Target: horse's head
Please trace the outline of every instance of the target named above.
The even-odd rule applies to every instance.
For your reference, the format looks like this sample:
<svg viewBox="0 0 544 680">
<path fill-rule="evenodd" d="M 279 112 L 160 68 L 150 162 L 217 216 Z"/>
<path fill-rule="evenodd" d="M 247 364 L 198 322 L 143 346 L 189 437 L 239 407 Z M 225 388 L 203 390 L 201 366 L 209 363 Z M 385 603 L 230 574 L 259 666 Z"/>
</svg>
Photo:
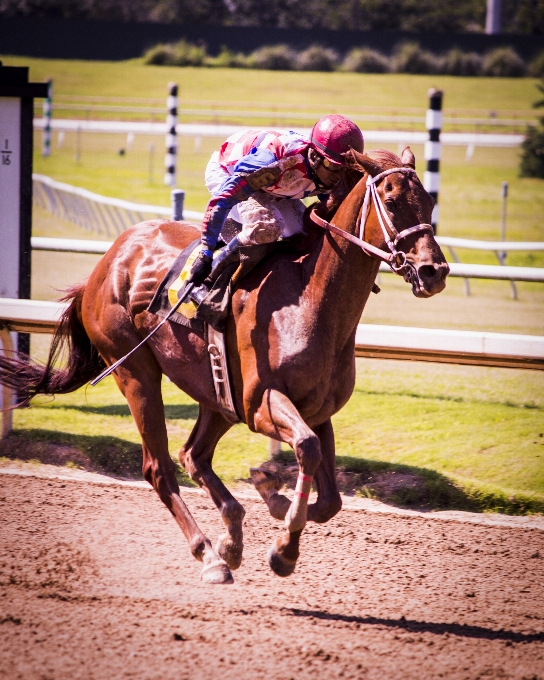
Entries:
<svg viewBox="0 0 544 680">
<path fill-rule="evenodd" d="M 364 240 L 384 250 L 391 250 L 396 256 L 396 265 L 406 281 L 411 283 L 415 297 L 429 297 L 445 289 L 445 280 L 449 272 L 449 267 L 441 250 L 435 239 L 430 226 L 434 202 L 415 173 L 415 158 L 409 147 L 405 147 L 401 158 L 390 152 L 381 150 L 362 155 L 352 149 L 348 155 L 348 172 L 364 172 L 367 177 L 360 190 L 361 194 L 366 191 L 366 198 L 362 210 L 368 214 L 362 216 Z"/>
</svg>

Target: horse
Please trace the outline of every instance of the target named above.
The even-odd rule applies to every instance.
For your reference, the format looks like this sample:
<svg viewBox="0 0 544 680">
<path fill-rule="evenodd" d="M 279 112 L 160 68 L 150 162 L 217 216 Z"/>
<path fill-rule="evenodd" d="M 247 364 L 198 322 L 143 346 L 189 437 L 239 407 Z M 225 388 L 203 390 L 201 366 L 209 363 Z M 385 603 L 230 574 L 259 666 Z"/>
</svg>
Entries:
<svg viewBox="0 0 544 680">
<path fill-rule="evenodd" d="M 386 151 L 364 154 L 348 151 L 346 176 L 319 215 L 305 221 L 305 247 L 290 251 L 283 248 L 267 257 L 235 286 L 225 333 L 234 404 L 240 419 L 251 430 L 291 445 L 300 468 L 293 501 L 281 494 L 278 479 L 260 468 L 251 471 L 253 481 L 273 518 L 285 522 L 285 530 L 274 542 L 268 553 L 269 566 L 278 576 L 293 574 L 299 554 L 301 536 L 307 521 L 325 523 L 340 511 L 342 503 L 335 479 L 335 444 L 331 417 L 346 404 L 355 386 L 355 332 L 378 271 L 381 257 L 409 282 L 416 297 L 430 297 L 444 289 L 449 268 L 429 225 L 434 202 L 417 177 L 414 156 L 407 146 L 401 157 Z M 114 377 L 129 406 L 142 440 L 144 478 L 151 484 L 180 527 L 195 558 L 203 563 L 201 578 L 205 583 L 233 583 L 232 571 L 242 564 L 244 509 L 212 469 L 215 446 L 232 425 L 219 411 L 210 367 L 205 334 L 168 321 L 144 346 L 115 370 Z M 135 225 L 124 232 L 100 260 L 86 282 L 69 288 L 63 300 L 69 302 L 53 338 L 48 362 L 44 367 L 17 357 L 0 359 L 0 381 L 17 389 L 27 404 L 34 395 L 66 393 L 81 387 L 134 348 L 157 324 L 157 317 L 146 310 L 157 287 L 179 252 L 200 235 L 197 227 L 183 222 L 152 220 Z M 215 547 L 198 527 L 181 496 L 169 450 L 161 388 L 163 374 L 200 405 L 194 429 L 179 453 L 179 461 L 219 509 L 225 528 Z M 318 494 L 315 503 L 308 503 L 312 483 Z M 64 367 L 58 367 L 59 355 L 68 349 Z"/>
</svg>

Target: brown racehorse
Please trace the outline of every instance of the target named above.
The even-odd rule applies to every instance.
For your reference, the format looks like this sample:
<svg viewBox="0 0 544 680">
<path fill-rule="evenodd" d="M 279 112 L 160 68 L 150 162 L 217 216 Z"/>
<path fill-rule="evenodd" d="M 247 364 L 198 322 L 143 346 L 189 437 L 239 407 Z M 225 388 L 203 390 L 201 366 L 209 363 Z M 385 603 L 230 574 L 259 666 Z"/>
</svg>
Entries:
<svg viewBox="0 0 544 680">
<path fill-rule="evenodd" d="M 307 520 L 324 523 L 338 513 L 342 505 L 335 478 L 335 446 L 331 418 L 349 399 L 355 383 L 354 345 L 356 329 L 378 271 L 379 261 L 340 236 L 308 223 L 307 248 L 296 252 L 281 251 L 267 258 L 239 283 L 232 299 L 232 313 L 227 323 L 226 340 L 236 410 L 250 429 L 291 445 L 301 469 L 293 502 L 279 493 L 277 480 L 262 470 L 253 471 L 253 480 L 274 518 L 285 521 L 287 531 L 276 540 L 269 553 L 269 564 L 277 575 L 286 576 L 293 572 L 299 552 L 299 538 Z M 127 400 L 143 441 L 143 473 L 178 522 L 196 559 L 203 561 L 202 580 L 211 583 L 232 583 L 231 569 L 239 568 L 242 558 L 242 528 L 245 511 L 213 471 L 212 460 L 216 444 L 232 425 L 218 412 L 205 337 L 178 324 L 166 323 L 150 341 L 116 370 L 114 379 Z M 8 358 L 0 359 L 0 381 L 16 387 L 28 400 L 37 393 L 55 394 L 76 390 L 135 347 L 157 324 L 157 317 L 146 311 L 158 284 L 181 249 L 199 236 L 195 226 L 169 221 L 150 221 L 133 226 L 120 236 L 98 264 L 85 284 L 73 287 L 65 299 L 71 301 L 54 338 L 50 358 L 45 368 Z M 376 152 L 373 157 L 351 152 L 343 191 L 339 189 L 322 215 L 350 234 L 357 234 L 367 182 L 387 168 L 398 168 L 377 182 L 377 193 L 389 217 L 390 227 L 400 231 L 430 222 L 433 202 L 415 174 L 415 159 L 408 147 L 400 158 L 388 152 Z M 161 390 L 163 374 L 199 403 L 199 415 L 191 435 L 178 456 L 188 472 L 209 495 L 221 513 L 226 529 L 215 548 L 199 529 L 181 496 L 169 450 Z M 449 268 L 429 228 L 407 233 L 397 247 L 405 253 L 411 275 L 405 275 L 417 297 L 428 297 L 443 290 Z M 387 252 L 387 240 L 380 225 L 376 200 L 370 202 L 364 233 L 365 241 Z M 65 368 L 51 368 L 65 344 L 70 350 Z M 319 494 L 315 503 L 307 503 L 312 482 Z"/>
</svg>

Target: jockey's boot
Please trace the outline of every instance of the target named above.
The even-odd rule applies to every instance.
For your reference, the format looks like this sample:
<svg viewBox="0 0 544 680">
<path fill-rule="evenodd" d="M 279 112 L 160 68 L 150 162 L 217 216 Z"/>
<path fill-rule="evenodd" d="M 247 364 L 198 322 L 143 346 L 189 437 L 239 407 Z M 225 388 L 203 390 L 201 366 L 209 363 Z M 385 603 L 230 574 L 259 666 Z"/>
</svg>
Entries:
<svg viewBox="0 0 544 680">
<path fill-rule="evenodd" d="M 204 284 L 193 291 L 190 296 L 195 303 L 200 304 L 209 292 L 215 282 L 228 265 L 239 261 L 239 251 L 242 244 L 239 239 L 240 234 L 238 234 L 224 247 L 220 251 L 218 255 L 214 258 L 211 271 Z"/>
<path fill-rule="evenodd" d="M 215 257 L 212 264 L 212 268 L 207 280 L 211 283 L 210 287 L 213 285 L 227 266 L 235 262 L 239 262 L 240 255 L 239 251 L 242 244 L 240 240 L 241 234 L 237 234 L 220 252 L 217 257 Z"/>
</svg>

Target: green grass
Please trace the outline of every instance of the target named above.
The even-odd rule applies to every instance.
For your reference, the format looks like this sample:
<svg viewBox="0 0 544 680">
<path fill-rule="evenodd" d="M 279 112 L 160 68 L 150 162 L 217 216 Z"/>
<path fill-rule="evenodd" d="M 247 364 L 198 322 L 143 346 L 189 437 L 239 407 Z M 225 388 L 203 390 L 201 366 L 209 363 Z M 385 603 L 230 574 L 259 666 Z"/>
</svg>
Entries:
<svg viewBox="0 0 544 680">
<path fill-rule="evenodd" d="M 467 78 L 431 75 L 291 72 L 183 67 L 166 67 L 146 65 L 139 59 L 122 62 L 101 62 L 43 59 L 0 55 L 5 65 L 29 65 L 31 79 L 39 82 L 53 77 L 56 96 L 65 95 L 146 98 L 165 99 L 169 82 L 178 82 L 180 101 L 206 100 L 217 102 L 263 103 L 290 104 L 300 108 L 305 106 L 329 110 L 348 111 L 350 107 L 372 106 L 394 112 L 404 108 L 426 109 L 428 89 L 432 87 L 443 89 L 445 93 L 444 107 L 451 109 L 494 111 L 506 110 L 529 110 L 535 98 L 535 79 L 525 78 L 502 79 L 486 78 Z"/>
<path fill-rule="evenodd" d="M 357 386 L 349 403 L 334 419 L 339 467 L 348 473 L 356 473 L 358 492 L 401 505 L 441 509 L 493 510 L 514 513 L 544 511 L 544 373 L 473 367 L 459 367 L 359 359 Z M 15 433 L 1 444 L 0 456 L 39 458 L 50 463 L 52 445 L 69 450 L 65 461 L 118 476 L 138 476 L 141 463 L 139 437 L 126 403 L 110 378 L 95 388 L 82 389 L 73 394 L 57 397 L 53 402 L 40 397 L 32 408 L 14 412 Z M 268 440 L 237 424 L 220 442 L 213 467 L 230 486 L 247 479 L 250 466 L 257 466 L 268 459 Z M 197 405 L 166 381 L 163 388 L 170 449 L 173 458 L 187 438 L 197 416 Z M 406 476 L 407 484 L 384 497 L 372 484 L 381 475 L 394 473 Z M 182 484 L 192 483 L 180 470 L 179 478 Z M 283 453 L 287 463 L 293 454 Z"/>
</svg>

